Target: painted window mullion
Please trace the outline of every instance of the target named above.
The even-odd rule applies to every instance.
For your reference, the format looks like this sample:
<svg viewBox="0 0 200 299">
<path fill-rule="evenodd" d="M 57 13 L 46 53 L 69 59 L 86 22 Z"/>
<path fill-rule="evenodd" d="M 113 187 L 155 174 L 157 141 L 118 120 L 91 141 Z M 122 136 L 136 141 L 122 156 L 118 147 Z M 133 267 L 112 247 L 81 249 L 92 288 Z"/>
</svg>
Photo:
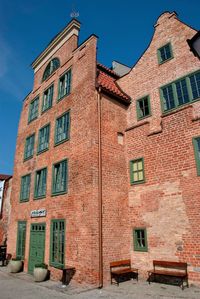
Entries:
<svg viewBox="0 0 200 299">
<path fill-rule="evenodd" d="M 174 97 L 175 107 L 178 107 L 179 105 L 177 92 L 175 83 L 172 83 L 173 97 Z"/>
</svg>

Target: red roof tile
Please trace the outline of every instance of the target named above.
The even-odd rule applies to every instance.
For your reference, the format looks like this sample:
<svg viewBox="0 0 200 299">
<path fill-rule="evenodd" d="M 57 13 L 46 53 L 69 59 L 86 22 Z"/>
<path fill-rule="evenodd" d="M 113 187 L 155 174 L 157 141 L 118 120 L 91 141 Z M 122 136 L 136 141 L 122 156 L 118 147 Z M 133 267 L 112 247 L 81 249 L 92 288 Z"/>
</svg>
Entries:
<svg viewBox="0 0 200 299">
<path fill-rule="evenodd" d="M 99 69 L 98 72 L 97 76 L 97 80 L 98 86 L 101 86 L 103 90 L 108 91 L 106 92 L 110 93 L 119 98 L 124 102 L 126 102 L 128 105 L 130 102 L 130 97 L 123 92 L 120 88 L 115 81 L 116 79 L 117 78 L 113 78 L 112 73 L 111 75 Z M 110 70 L 111 72 L 113 71 L 111 70 Z M 98 64 L 97 67 L 98 69 Z M 113 73 L 115 74 L 114 71 Z M 105 69 L 107 69 L 106 67 Z M 102 67 L 101 68 L 102 70 Z"/>
<path fill-rule="evenodd" d="M 10 175 L 0 174 L 0 180 L 7 180 L 11 178 L 13 176 Z"/>
</svg>

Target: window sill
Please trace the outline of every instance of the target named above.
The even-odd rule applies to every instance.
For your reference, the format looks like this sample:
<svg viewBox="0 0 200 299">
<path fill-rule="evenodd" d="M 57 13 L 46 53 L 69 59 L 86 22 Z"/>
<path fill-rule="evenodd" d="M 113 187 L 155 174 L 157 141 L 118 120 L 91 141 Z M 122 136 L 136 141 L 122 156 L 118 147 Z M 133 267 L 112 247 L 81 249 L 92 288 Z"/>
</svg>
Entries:
<svg viewBox="0 0 200 299">
<path fill-rule="evenodd" d="M 63 195 L 67 193 L 67 190 L 63 191 L 57 192 L 55 194 L 53 191 L 51 195 L 52 197 L 56 196 Z"/>
<path fill-rule="evenodd" d="M 141 180 L 143 181 L 133 182 L 131 182 L 131 185 L 136 185 L 140 184 L 145 183 L 145 180 Z"/>
<path fill-rule="evenodd" d="M 39 200 L 47 197 L 45 196 L 47 195 L 42 195 L 44 196 L 38 196 L 36 197 L 35 195 L 33 199 L 35 200 Z"/>
<path fill-rule="evenodd" d="M 25 157 L 23 161 L 25 162 L 33 158 L 33 154 L 32 156 L 26 158 Z"/>
<path fill-rule="evenodd" d="M 152 114 L 149 114 L 149 115 L 142 117 L 136 119 L 139 121 L 143 120 L 152 116 Z"/>
<path fill-rule="evenodd" d="M 148 249 L 147 248 L 139 249 L 134 248 L 134 251 L 139 252 L 148 252 Z"/>
<path fill-rule="evenodd" d="M 32 122 L 38 118 L 38 116 L 30 120 L 28 120 L 28 125 Z"/>
<path fill-rule="evenodd" d="M 66 97 L 70 95 L 72 93 L 69 93 L 62 96 L 63 97 L 59 97 L 58 96 L 57 103 L 61 101 Z"/>
<path fill-rule="evenodd" d="M 67 139 L 65 139 L 56 143 L 54 143 L 54 147 L 58 146 L 63 143 L 70 140 L 69 139 L 68 137 Z"/>
<path fill-rule="evenodd" d="M 47 108 L 44 110 L 42 110 L 41 115 L 42 115 L 46 112 L 52 108 L 52 104 L 51 106 Z"/>
<path fill-rule="evenodd" d="M 39 155 L 49 150 L 49 148 L 47 148 L 43 150 L 37 152 L 37 155 Z"/>
<path fill-rule="evenodd" d="M 19 203 L 22 203 L 29 202 L 29 199 L 24 199 L 26 200 L 20 200 Z"/>
<path fill-rule="evenodd" d="M 169 61 L 173 59 L 174 57 L 172 55 L 171 57 L 163 61 L 159 62 L 159 65 L 165 64 L 164 63 Z"/>
</svg>

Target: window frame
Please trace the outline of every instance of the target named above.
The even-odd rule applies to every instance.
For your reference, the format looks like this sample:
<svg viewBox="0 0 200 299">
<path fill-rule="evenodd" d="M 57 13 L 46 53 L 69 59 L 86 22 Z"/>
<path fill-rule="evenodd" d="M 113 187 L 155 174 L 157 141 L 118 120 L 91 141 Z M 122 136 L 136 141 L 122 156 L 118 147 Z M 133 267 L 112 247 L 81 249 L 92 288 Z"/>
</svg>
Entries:
<svg viewBox="0 0 200 299">
<path fill-rule="evenodd" d="M 33 121 L 38 118 L 39 112 L 39 101 L 40 95 L 38 95 L 30 102 L 29 107 L 28 120 L 28 124 L 32 122 Z M 32 118 L 31 117 L 31 105 L 36 101 L 38 102 L 37 109 L 37 115 Z"/>
<path fill-rule="evenodd" d="M 44 90 L 43 94 L 42 105 L 41 110 L 41 114 L 45 113 L 46 111 L 52 108 L 53 104 L 54 90 L 54 83 L 51 84 L 51 85 Z M 45 93 L 49 91 L 47 90 L 50 90 L 52 87 L 52 94 L 51 105 L 44 109 L 44 101 Z"/>
<path fill-rule="evenodd" d="M 72 80 L 72 68 L 70 68 L 72 67 L 68 68 L 68 70 L 67 70 L 59 77 L 58 84 L 58 95 L 57 102 L 61 101 L 63 98 L 71 94 Z M 64 93 L 62 96 L 60 93 L 60 82 L 63 77 L 64 77 L 69 73 L 70 75 L 70 77 L 69 82 L 70 80 L 69 87 L 69 91 L 68 93 Z"/>
<path fill-rule="evenodd" d="M 38 140 L 37 151 L 37 155 L 38 155 L 48 150 L 49 150 L 49 144 L 50 136 L 50 132 L 51 128 L 50 123 L 49 123 L 45 125 L 39 129 L 38 136 Z M 40 135 L 42 130 L 46 128 L 47 127 L 49 127 L 48 141 L 48 145 L 45 149 L 39 150 L 40 140 Z"/>
<path fill-rule="evenodd" d="M 198 157 L 198 152 L 197 143 L 197 139 L 200 139 L 200 136 L 197 136 L 192 138 L 194 153 L 195 160 L 196 166 L 197 176 L 200 176 L 200 157 Z"/>
<path fill-rule="evenodd" d="M 68 110 L 56 118 L 55 123 L 54 138 L 54 146 L 57 146 L 64 142 L 69 140 L 70 138 L 70 131 L 71 119 L 70 115 L 71 117 L 70 109 Z M 62 117 L 66 116 L 68 117 L 68 129 L 66 138 L 63 139 L 59 141 L 56 140 L 57 136 L 57 126 L 58 120 L 62 118 Z"/>
<path fill-rule="evenodd" d="M 174 58 L 172 48 L 171 42 L 169 42 L 159 48 L 157 50 L 157 57 L 159 65 L 161 65 L 166 62 Z M 164 60 L 162 60 L 161 55 L 161 50 L 167 46 L 169 46 L 170 53 L 170 57 Z"/>
<path fill-rule="evenodd" d="M 145 183 L 145 178 L 144 163 L 144 159 L 145 158 L 141 157 L 136 159 L 130 160 L 129 164 L 130 172 L 130 183 L 131 185 L 135 185 Z M 138 162 L 141 161 L 142 163 L 143 176 L 143 180 L 135 181 L 134 180 L 133 176 L 133 172 L 132 168 L 134 163 L 137 162 Z"/>
<path fill-rule="evenodd" d="M 24 152 L 24 161 L 26 161 L 32 158 L 34 155 L 35 140 L 35 133 L 32 134 L 27 137 L 26 137 L 25 141 Z M 33 144 L 32 153 L 31 155 L 27 157 L 26 152 L 27 154 L 27 140 L 30 138 L 33 137 Z"/>
<path fill-rule="evenodd" d="M 49 260 L 49 264 L 54 267 L 59 269 L 63 269 L 65 266 L 65 259 L 66 241 L 66 223 L 65 219 L 51 219 L 50 234 L 50 249 Z M 64 222 L 64 237 L 63 260 L 63 264 L 62 264 L 58 262 L 54 262 L 53 259 L 53 224 L 57 222 L 58 223 L 62 222 L 63 224 Z M 59 245 L 58 252 L 61 246 L 61 243 L 59 243 Z"/>
<path fill-rule="evenodd" d="M 133 245 L 134 251 L 141 252 L 148 252 L 148 248 L 147 235 L 147 229 L 144 227 L 137 227 L 133 228 Z M 136 235 L 136 231 L 144 231 L 144 236 L 145 246 L 143 247 L 138 246 L 138 242 L 137 241 L 138 239 Z"/>
<path fill-rule="evenodd" d="M 195 102 L 200 100 L 200 97 L 193 99 L 193 94 L 191 85 L 189 77 L 198 73 L 200 73 L 200 69 L 198 70 L 194 71 L 196 72 L 189 73 L 183 76 L 160 87 L 159 86 L 160 99 L 162 112 L 163 114 L 167 114 L 175 110 L 180 109 L 186 105 L 189 105 Z M 189 101 L 180 105 L 179 106 L 178 99 L 176 88 L 176 83 L 181 81 L 181 80 L 185 79 L 186 81 L 186 85 L 189 98 Z M 175 107 L 167 110 L 164 110 L 164 101 L 165 101 L 163 93 L 163 89 L 168 87 L 171 86 L 172 86 L 172 90 L 173 94 Z"/>
<path fill-rule="evenodd" d="M 31 173 L 27 173 L 29 174 L 24 175 L 21 177 L 20 192 L 20 197 L 19 199 L 20 203 L 24 202 L 28 202 L 30 197 L 30 193 L 31 181 Z M 27 197 L 25 199 L 23 198 L 22 200 L 22 181 L 25 177 L 29 177 L 29 185 Z"/>
<path fill-rule="evenodd" d="M 150 97 L 151 96 L 147 95 L 145 96 L 144 96 L 136 100 L 136 108 L 137 116 L 137 120 L 141 120 L 143 119 L 151 116 L 151 108 L 150 101 Z M 139 103 L 140 102 L 144 100 L 147 99 L 148 103 L 149 114 L 144 116 L 140 116 L 140 112 Z"/>
<path fill-rule="evenodd" d="M 37 199 L 41 199 L 46 197 L 47 184 L 47 180 L 48 172 L 47 167 L 43 167 L 43 168 L 36 170 L 35 173 L 34 189 L 34 197 L 35 201 Z M 47 171 L 46 172 L 45 177 L 46 175 L 45 188 L 45 193 L 42 195 L 38 195 L 37 190 L 37 184 L 36 186 L 37 182 L 37 176 L 38 172 L 44 171 L 43 170 Z"/>
<path fill-rule="evenodd" d="M 57 162 L 53 164 L 52 169 L 52 190 L 51 195 L 54 196 L 58 196 L 64 194 L 66 194 L 68 191 L 68 160 L 66 157 L 65 159 L 61 159 L 63 160 Z M 65 183 L 65 187 L 63 191 L 55 191 L 55 166 L 62 163 L 65 162 L 66 164 L 66 168 Z"/>
<path fill-rule="evenodd" d="M 43 82 L 47 80 L 60 66 L 60 59 L 58 57 L 54 57 L 54 58 L 50 60 L 45 69 L 43 73 L 42 79 L 41 81 Z M 52 68 L 52 64 L 54 60 L 58 61 L 58 66 L 54 68 Z M 47 71 L 47 69 L 49 69 L 49 73 L 45 76 L 45 74 Z"/>
<path fill-rule="evenodd" d="M 27 221 L 18 221 L 17 224 L 17 235 L 16 250 L 16 258 L 21 258 L 19 259 L 24 260 L 25 256 L 26 240 L 27 225 Z M 20 249 L 19 251 L 19 239 L 20 229 L 20 225 L 25 225 L 25 229 L 24 229 L 25 231 L 24 244 L 21 244 Z M 24 247 L 24 251 L 23 253 L 23 249 Z M 21 250 L 21 255 L 20 253 Z"/>
</svg>

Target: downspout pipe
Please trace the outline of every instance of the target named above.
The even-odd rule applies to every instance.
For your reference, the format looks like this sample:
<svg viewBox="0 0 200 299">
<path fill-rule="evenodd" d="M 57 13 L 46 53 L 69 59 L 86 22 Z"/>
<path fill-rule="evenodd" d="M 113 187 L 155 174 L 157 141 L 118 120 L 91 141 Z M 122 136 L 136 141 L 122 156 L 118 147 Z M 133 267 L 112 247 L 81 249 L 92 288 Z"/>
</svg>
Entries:
<svg viewBox="0 0 200 299">
<path fill-rule="evenodd" d="M 99 220 L 99 288 L 103 288 L 103 244 L 102 225 L 102 217 L 103 213 L 102 204 L 102 150 L 101 129 L 101 87 L 98 87 L 97 92 L 97 97 L 98 117 L 98 200 Z"/>
</svg>

